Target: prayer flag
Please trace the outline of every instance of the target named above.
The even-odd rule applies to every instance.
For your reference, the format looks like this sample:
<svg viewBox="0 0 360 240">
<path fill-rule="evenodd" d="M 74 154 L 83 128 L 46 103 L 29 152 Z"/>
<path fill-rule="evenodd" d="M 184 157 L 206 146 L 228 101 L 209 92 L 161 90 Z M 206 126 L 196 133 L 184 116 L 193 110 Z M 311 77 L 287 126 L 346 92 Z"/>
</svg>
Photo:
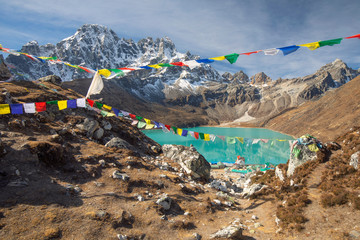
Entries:
<svg viewBox="0 0 360 240">
<path fill-rule="evenodd" d="M 155 125 L 155 128 L 160 128 L 160 123 L 159 123 L 155 121 L 153 121 Z"/>
<path fill-rule="evenodd" d="M 103 103 L 103 107 L 108 110 L 111 111 L 112 109 L 112 107 L 104 104 Z"/>
<path fill-rule="evenodd" d="M 288 55 L 289 54 L 294 52 L 300 48 L 299 46 L 293 45 L 291 46 L 290 46 L 279 48 L 278 49 L 282 51 L 284 56 Z"/>
<path fill-rule="evenodd" d="M 140 66 L 140 68 L 145 69 L 153 69 L 151 67 L 145 66 Z"/>
<path fill-rule="evenodd" d="M 35 103 L 24 103 L 23 106 L 24 104 L 24 109 L 25 113 L 34 113 L 36 112 L 35 107 Z"/>
<path fill-rule="evenodd" d="M 260 139 L 262 142 L 267 143 L 268 143 L 269 139 Z"/>
<path fill-rule="evenodd" d="M 133 123 L 132 121 L 131 125 L 136 126 L 138 124 L 139 120 L 133 120 Z"/>
<path fill-rule="evenodd" d="M 236 137 L 226 137 L 227 144 L 235 144 L 236 143 L 235 138 Z"/>
<path fill-rule="evenodd" d="M 274 55 L 278 54 L 279 50 L 280 49 L 273 48 L 272 49 L 268 49 L 264 50 L 263 51 L 265 55 Z"/>
<path fill-rule="evenodd" d="M 54 100 L 52 101 L 47 101 L 46 104 L 56 105 L 55 104 L 57 105 L 58 104 L 58 100 Z"/>
<path fill-rule="evenodd" d="M 102 110 L 101 109 L 100 114 L 104 117 L 105 117 L 109 115 L 109 112 Z"/>
<path fill-rule="evenodd" d="M 112 108 L 112 109 L 116 116 L 119 116 L 120 112 L 118 109 L 114 108 Z"/>
<path fill-rule="evenodd" d="M 210 134 L 210 139 L 213 143 L 215 141 L 216 137 L 214 134 Z"/>
<path fill-rule="evenodd" d="M 199 59 L 197 60 L 196 61 L 196 62 L 201 63 L 211 63 L 215 61 L 211 59 Z"/>
<path fill-rule="evenodd" d="M 157 64 L 153 64 L 155 65 L 148 65 L 149 67 L 157 69 L 162 67 Z"/>
<path fill-rule="evenodd" d="M 191 70 L 197 67 L 201 66 L 202 65 L 194 60 L 190 60 L 188 61 L 183 62 L 191 69 Z"/>
<path fill-rule="evenodd" d="M 76 99 L 76 101 L 77 107 L 85 107 L 86 105 L 86 103 L 85 98 L 79 98 L 81 99 Z"/>
<path fill-rule="evenodd" d="M 171 127 L 171 129 L 173 133 L 173 134 L 177 134 L 177 128 L 175 127 Z"/>
<path fill-rule="evenodd" d="M 173 62 L 169 64 L 172 64 L 170 65 L 179 66 L 188 66 L 186 65 L 182 62 Z"/>
<path fill-rule="evenodd" d="M 195 139 L 199 139 L 199 133 L 198 132 L 194 132 L 194 135 Z"/>
<path fill-rule="evenodd" d="M 132 114 L 129 114 L 130 118 L 135 120 L 136 118 L 137 120 L 136 115 Z"/>
<path fill-rule="evenodd" d="M 99 102 L 95 102 L 95 106 L 99 109 L 101 110 L 103 106 L 103 104 Z"/>
<path fill-rule="evenodd" d="M 241 55 L 248 55 L 248 56 L 252 54 L 260 52 L 261 50 L 260 51 L 256 51 L 244 53 L 241 53 Z"/>
<path fill-rule="evenodd" d="M 206 141 L 210 141 L 210 135 L 208 134 L 204 134 L 204 140 Z"/>
<path fill-rule="evenodd" d="M 67 107 L 70 108 L 77 108 L 77 100 L 75 99 L 73 100 L 67 100 Z"/>
<path fill-rule="evenodd" d="M 261 139 L 253 139 L 252 144 L 257 144 L 260 140 Z"/>
<path fill-rule="evenodd" d="M 127 111 L 120 110 L 120 111 L 123 115 L 123 116 L 127 117 L 125 116 L 129 116 L 130 113 L 126 112 Z"/>
<path fill-rule="evenodd" d="M 232 64 L 236 62 L 239 55 L 240 54 L 234 53 L 233 54 L 225 55 L 224 57 Z"/>
<path fill-rule="evenodd" d="M 244 142 L 244 138 L 242 137 L 236 137 L 237 140 L 243 144 Z"/>
<path fill-rule="evenodd" d="M 67 100 L 60 100 L 62 101 L 58 101 L 58 104 L 59 110 L 62 110 L 67 108 Z"/>
<path fill-rule="evenodd" d="M 320 47 L 327 46 L 332 46 L 336 44 L 340 44 L 343 38 L 338 38 L 336 39 L 327 40 L 323 41 L 320 41 L 319 44 Z"/>
<path fill-rule="evenodd" d="M 144 119 L 147 124 L 151 124 L 151 120 L 149 119 L 144 118 Z"/>
<path fill-rule="evenodd" d="M 107 69 L 101 69 L 97 71 L 99 72 L 98 73 L 99 75 L 97 77 L 97 78 L 100 77 L 101 80 L 101 76 L 100 75 L 102 75 L 107 78 L 108 77 L 111 75 L 111 71 L 110 71 Z M 94 79 L 95 77 L 97 74 L 95 74 Z M 92 94 L 96 94 L 98 93 L 94 93 Z M 101 81 L 102 83 L 102 80 Z"/>
<path fill-rule="evenodd" d="M 98 71 L 97 71 L 94 76 L 91 83 L 87 93 L 86 98 L 87 98 L 94 94 L 100 94 L 104 86 L 103 81 L 100 75 L 100 71 L 105 70 L 107 69 L 103 69 Z M 108 69 L 107 71 L 111 74 L 108 75 L 109 76 L 112 74 L 111 73 Z"/>
<path fill-rule="evenodd" d="M 319 151 L 319 149 L 316 144 L 310 144 L 312 145 L 308 145 L 309 150 L 313 152 L 315 152 Z"/>
<path fill-rule="evenodd" d="M 188 131 L 188 133 L 191 137 L 195 137 L 194 134 L 194 132 L 192 131 Z"/>
<path fill-rule="evenodd" d="M 217 135 L 217 137 L 224 141 L 225 141 L 225 136 Z"/>
<path fill-rule="evenodd" d="M 220 57 L 215 57 L 209 59 L 220 61 L 227 59 L 225 57 L 225 56 L 218 56 Z"/>
<path fill-rule="evenodd" d="M 146 126 L 146 123 L 141 121 L 139 121 L 137 125 L 138 128 L 140 129 Z"/>
<path fill-rule="evenodd" d="M 150 129 L 154 128 L 155 125 L 153 124 L 146 124 L 145 129 Z"/>
<path fill-rule="evenodd" d="M 23 114 L 23 104 L 10 104 L 11 112 L 13 114 Z"/>
<path fill-rule="evenodd" d="M 351 37 L 347 37 L 344 39 L 358 38 L 360 39 L 360 34 L 356 34 L 358 35 L 349 36 Z"/>
<path fill-rule="evenodd" d="M 158 65 L 162 67 L 173 67 L 175 66 L 168 63 L 159 63 Z"/>
<path fill-rule="evenodd" d="M 117 68 L 120 70 L 127 70 L 131 71 L 136 70 L 134 68 L 130 68 L 124 67 L 126 68 Z M 111 68 L 111 70 L 112 70 L 112 69 Z"/>
<path fill-rule="evenodd" d="M 204 140 L 205 138 L 204 133 L 199 133 L 199 135 L 200 139 Z"/>
<path fill-rule="evenodd" d="M 141 120 L 143 120 L 143 117 L 139 116 L 136 116 L 136 119 Z"/>
<path fill-rule="evenodd" d="M 0 114 L 10 114 L 11 112 L 9 104 L 0 104 Z"/>
<path fill-rule="evenodd" d="M 183 130 L 179 128 L 177 130 L 177 134 L 180 136 L 182 136 L 182 132 Z"/>
<path fill-rule="evenodd" d="M 320 47 L 319 42 L 313 42 L 311 43 L 301 44 L 297 46 L 300 46 L 307 47 L 311 50 L 315 50 Z"/>
<path fill-rule="evenodd" d="M 35 103 L 36 107 L 36 111 L 38 112 L 41 112 L 46 111 L 46 102 L 37 102 Z"/>
<path fill-rule="evenodd" d="M 170 131 L 170 125 L 164 125 L 169 131 Z"/>
<path fill-rule="evenodd" d="M 188 130 L 183 129 L 182 132 L 181 136 L 186 137 L 187 137 L 188 133 Z"/>
<path fill-rule="evenodd" d="M 94 101 L 90 99 L 86 98 L 88 99 L 86 99 L 90 106 L 93 107 L 94 103 Z"/>
</svg>

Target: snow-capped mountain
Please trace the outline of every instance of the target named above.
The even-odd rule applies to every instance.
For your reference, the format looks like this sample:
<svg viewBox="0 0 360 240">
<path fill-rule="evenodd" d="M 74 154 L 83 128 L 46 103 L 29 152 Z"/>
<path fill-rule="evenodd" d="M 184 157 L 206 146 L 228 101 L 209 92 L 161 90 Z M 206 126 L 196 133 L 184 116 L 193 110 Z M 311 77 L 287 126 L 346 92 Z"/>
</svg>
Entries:
<svg viewBox="0 0 360 240">
<path fill-rule="evenodd" d="M 49 44 L 39 46 L 36 41 L 32 41 L 23 46 L 21 51 L 27 53 L 37 56 L 56 56 L 63 61 L 77 65 L 89 67 L 93 69 L 129 67 L 135 67 L 158 63 L 165 63 L 190 60 L 199 58 L 198 56 L 194 56 L 189 53 L 181 53 L 177 51 L 173 42 L 167 37 L 154 40 L 149 37 L 136 42 L 130 39 L 119 38 L 115 32 L 104 26 L 93 24 L 86 24 L 79 28 L 74 35 L 67 38 L 61 41 L 55 45 Z M 131 73 L 119 80 L 115 80 L 121 85 L 131 91 L 140 98 L 151 100 L 163 99 L 166 95 L 174 94 L 173 88 L 181 91 L 176 91 L 177 96 L 183 94 L 194 93 L 198 87 L 209 81 L 218 81 L 222 78 L 217 71 L 208 65 L 203 65 L 192 70 L 186 67 L 170 67 L 153 70 L 139 70 Z M 63 81 L 69 81 L 74 79 L 92 77 L 90 74 L 62 64 L 38 63 L 30 60 L 24 56 L 9 56 L 5 60 L 16 67 L 17 78 L 37 79 L 44 76 L 52 74 L 60 76 Z"/>
</svg>

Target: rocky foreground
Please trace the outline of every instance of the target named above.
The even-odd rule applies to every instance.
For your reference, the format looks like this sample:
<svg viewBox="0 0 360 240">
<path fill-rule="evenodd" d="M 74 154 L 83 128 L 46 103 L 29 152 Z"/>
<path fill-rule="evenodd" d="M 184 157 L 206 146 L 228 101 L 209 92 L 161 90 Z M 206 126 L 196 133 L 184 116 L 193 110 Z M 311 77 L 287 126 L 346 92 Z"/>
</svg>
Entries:
<svg viewBox="0 0 360 240">
<path fill-rule="evenodd" d="M 46 112 L 18 115 L 0 115 L 1 142 L 0 147 L 0 239 L 355 239 L 360 237 L 360 195 L 360 174 L 358 168 L 360 145 L 360 128 L 354 127 L 331 143 L 322 143 L 318 152 L 308 151 L 307 145 L 299 145 L 301 154 L 291 154 L 289 164 L 281 164 L 276 169 L 244 175 L 218 170 L 212 170 L 204 158 L 194 149 L 178 146 L 161 146 L 147 137 L 125 119 L 114 117 L 104 117 L 96 112 L 85 108 L 67 109 L 60 111 L 56 105 L 49 107 Z M 38 84 L 31 82 L 1 82 L 1 103 L 37 102 L 83 97 L 77 93 L 48 82 Z"/>
</svg>

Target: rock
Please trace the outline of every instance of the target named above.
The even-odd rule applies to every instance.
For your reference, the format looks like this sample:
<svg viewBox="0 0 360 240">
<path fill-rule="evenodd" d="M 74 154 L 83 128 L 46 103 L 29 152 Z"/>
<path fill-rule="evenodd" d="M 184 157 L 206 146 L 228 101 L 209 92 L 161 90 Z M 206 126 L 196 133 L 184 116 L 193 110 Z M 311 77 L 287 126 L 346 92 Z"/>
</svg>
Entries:
<svg viewBox="0 0 360 240">
<path fill-rule="evenodd" d="M 115 170 L 112 175 L 112 178 L 116 179 L 120 179 L 124 181 L 127 181 L 131 178 L 125 173 L 120 173 L 120 171 L 119 170 Z"/>
<path fill-rule="evenodd" d="M 104 120 L 101 122 L 101 123 L 104 129 L 107 130 L 111 130 L 112 129 L 112 125 L 108 122 Z"/>
<path fill-rule="evenodd" d="M 257 222 L 258 223 L 254 223 L 254 227 L 257 228 L 261 227 L 263 225 L 261 223 Z"/>
<path fill-rule="evenodd" d="M 84 122 L 82 124 L 78 124 L 75 126 L 81 130 L 86 131 L 86 136 L 88 137 L 92 137 L 92 136 L 95 131 L 99 126 L 99 124 L 98 122 L 94 120 L 90 120 L 87 118 L 85 118 Z"/>
<path fill-rule="evenodd" d="M 357 171 L 359 164 L 360 151 L 357 152 L 351 155 L 350 163 L 351 167 L 352 165 Z"/>
<path fill-rule="evenodd" d="M 4 81 L 7 80 L 12 77 L 12 75 L 5 63 L 2 55 L 0 55 L 0 81 Z"/>
<path fill-rule="evenodd" d="M 349 232 L 349 235 L 354 238 L 356 239 L 360 238 L 360 232 L 356 231 L 357 230 L 353 230 Z"/>
<path fill-rule="evenodd" d="M 171 206 L 172 199 L 166 195 L 162 197 L 156 201 L 156 205 L 157 204 L 164 208 L 164 210 L 169 210 Z"/>
<path fill-rule="evenodd" d="M 107 147 L 113 147 L 123 149 L 128 149 L 133 150 L 133 147 L 126 141 L 120 138 L 116 137 L 114 138 L 113 138 L 108 142 L 104 145 Z"/>
<path fill-rule="evenodd" d="M 256 215 L 252 215 L 252 219 L 255 220 L 259 219 L 258 218 Z"/>
<path fill-rule="evenodd" d="M 163 217 L 162 215 L 160 219 L 162 220 L 166 220 L 164 221 L 168 220 L 167 216 L 166 215 L 163 215 Z"/>
<path fill-rule="evenodd" d="M 284 173 L 283 175 L 282 169 L 281 169 L 277 166 L 276 165 L 275 172 L 275 176 L 279 178 L 281 180 L 279 181 L 284 181 L 285 177 L 284 179 Z"/>
<path fill-rule="evenodd" d="M 257 184 L 253 184 L 244 188 L 242 194 L 241 192 L 241 196 L 247 198 L 251 197 L 254 193 L 258 192 L 265 188 L 267 188 L 267 185 Z"/>
<path fill-rule="evenodd" d="M 128 240 L 128 237 L 126 235 L 118 234 L 117 233 L 117 238 L 120 240 Z"/>
<path fill-rule="evenodd" d="M 195 149 L 192 150 L 188 147 L 177 145 L 163 145 L 162 149 L 165 156 L 179 163 L 186 172 L 188 174 L 195 179 L 203 179 L 207 181 L 210 177 L 210 173 L 211 167 L 210 163 L 206 161 L 206 159 Z"/>
<path fill-rule="evenodd" d="M 100 161 L 99 159 L 99 164 L 103 167 L 105 167 L 106 163 L 105 160 L 101 159 Z"/>
<path fill-rule="evenodd" d="M 138 201 L 144 201 L 145 200 L 143 196 L 139 195 L 137 197 Z"/>
<path fill-rule="evenodd" d="M 229 239 L 240 239 L 242 236 L 242 227 L 233 225 L 231 225 L 218 231 L 210 236 L 210 239 L 218 238 Z"/>
<path fill-rule="evenodd" d="M 41 78 L 39 78 L 38 81 L 45 82 L 49 82 L 56 85 L 60 86 L 62 82 L 61 78 L 55 75 L 51 75 Z"/>
<path fill-rule="evenodd" d="M 315 138 L 309 135 L 305 135 L 303 136 L 297 140 L 297 142 L 294 146 L 290 155 L 290 157 L 287 174 L 288 177 L 292 176 L 295 170 L 295 168 L 303 164 L 308 161 L 313 160 L 315 160 L 317 157 L 318 145 L 321 146 L 321 143 Z"/>
<path fill-rule="evenodd" d="M 104 129 L 102 128 L 98 128 L 94 133 L 93 137 L 98 140 L 102 138 L 104 134 Z"/>
<path fill-rule="evenodd" d="M 185 240 L 201 240 L 202 238 L 202 236 L 200 234 L 196 233 L 195 233 L 190 236 L 183 239 Z"/>
</svg>

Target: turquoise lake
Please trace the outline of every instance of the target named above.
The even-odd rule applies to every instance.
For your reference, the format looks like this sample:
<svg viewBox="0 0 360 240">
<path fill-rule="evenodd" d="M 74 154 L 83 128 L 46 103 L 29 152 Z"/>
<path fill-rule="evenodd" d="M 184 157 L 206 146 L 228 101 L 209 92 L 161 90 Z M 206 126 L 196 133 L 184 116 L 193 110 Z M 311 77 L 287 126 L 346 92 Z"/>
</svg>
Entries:
<svg viewBox="0 0 360 240">
<path fill-rule="evenodd" d="M 269 162 L 275 165 L 282 163 L 286 163 L 290 155 L 290 147 L 289 140 L 294 140 L 291 136 L 272 131 L 267 129 L 255 128 L 230 128 L 208 127 L 198 127 L 194 128 L 183 128 L 190 131 L 232 137 L 241 137 L 245 139 L 243 144 L 237 140 L 235 144 L 230 144 L 217 137 L 214 142 L 211 141 L 197 140 L 189 135 L 186 137 L 176 135 L 170 132 L 165 134 L 161 129 L 151 130 L 142 130 L 146 135 L 162 145 L 167 144 L 174 144 L 188 146 L 191 144 L 204 156 L 207 161 L 211 163 L 222 162 L 234 163 L 238 155 L 245 157 L 246 164 L 262 164 Z M 253 139 L 270 139 L 267 143 L 260 141 L 253 144 Z"/>
</svg>

